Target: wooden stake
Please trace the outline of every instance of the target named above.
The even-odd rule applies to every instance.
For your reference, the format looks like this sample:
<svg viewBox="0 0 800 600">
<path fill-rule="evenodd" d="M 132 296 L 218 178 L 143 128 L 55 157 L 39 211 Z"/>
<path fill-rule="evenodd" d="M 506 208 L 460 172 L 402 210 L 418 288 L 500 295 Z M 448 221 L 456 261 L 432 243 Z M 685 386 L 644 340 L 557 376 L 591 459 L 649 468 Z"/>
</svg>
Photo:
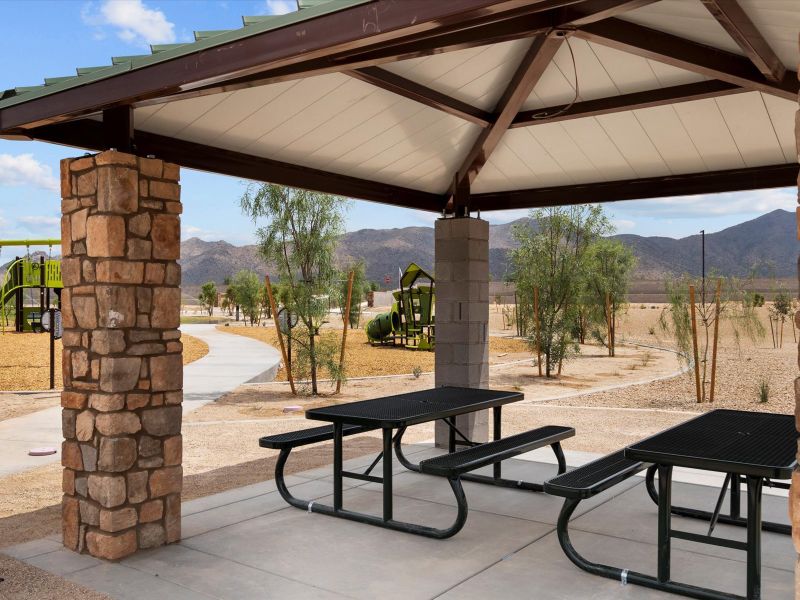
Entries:
<svg viewBox="0 0 800 600">
<path fill-rule="evenodd" d="M 347 333 L 349 322 L 349 317 L 351 302 L 351 296 L 354 277 L 354 271 L 351 271 L 348 280 L 348 288 L 345 312 L 346 318 L 343 329 L 342 342 L 339 365 L 339 372 L 341 373 L 343 368 L 345 355 L 345 349 Z M 337 378 L 336 393 L 340 393 L 341 385 L 341 377 Z"/>
<path fill-rule="evenodd" d="M 268 274 L 265 277 L 265 283 L 273 316 L 282 355 L 287 374 L 287 378 L 293 395 L 296 395 L 296 392 L 291 371 L 291 365 L 288 363 L 286 351 L 278 319 L 278 315 L 272 291 L 270 280 Z"/>
<path fill-rule="evenodd" d="M 718 280 L 715 295 L 715 315 L 713 341 L 710 389 L 709 402 L 714 403 L 716 366 L 717 362 L 718 334 L 719 325 L 720 309 L 721 280 Z"/>
<path fill-rule="evenodd" d="M 611 314 L 610 299 L 610 295 L 607 291 L 605 299 L 605 307 L 607 326 L 607 338 L 608 352 L 609 356 L 613 356 L 612 343 L 612 335 Z"/>
<path fill-rule="evenodd" d="M 689 285 L 689 294 L 691 318 L 693 345 L 694 368 L 695 374 L 696 390 L 697 404 L 702 402 L 700 383 L 699 364 L 698 348 L 697 327 L 695 309 L 695 289 L 693 285 Z"/>
<path fill-rule="evenodd" d="M 540 340 L 540 332 L 539 309 L 539 291 L 538 287 L 534 287 L 534 312 L 535 332 L 538 372 L 540 378 L 542 375 L 541 355 Z"/>
</svg>

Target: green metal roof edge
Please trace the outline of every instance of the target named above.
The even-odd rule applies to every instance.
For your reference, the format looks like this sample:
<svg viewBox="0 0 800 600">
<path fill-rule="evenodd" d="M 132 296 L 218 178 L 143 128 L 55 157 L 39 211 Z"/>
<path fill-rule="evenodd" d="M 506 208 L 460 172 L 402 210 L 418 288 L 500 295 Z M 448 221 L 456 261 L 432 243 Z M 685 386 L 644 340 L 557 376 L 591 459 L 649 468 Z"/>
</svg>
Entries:
<svg viewBox="0 0 800 600">
<path fill-rule="evenodd" d="M 93 72 L 74 77 L 69 80 L 49 85 L 21 86 L 12 89 L 27 90 L 23 93 L 0 100 L 0 110 L 59 92 L 112 77 L 128 71 L 135 70 L 240 40 L 270 31 L 356 6 L 369 3 L 374 0 L 332 0 L 316 6 L 281 15 L 215 36 L 192 42 L 185 43 L 174 49 L 162 51 L 151 55 L 142 55 L 140 59 L 115 65 L 110 64 Z"/>
</svg>

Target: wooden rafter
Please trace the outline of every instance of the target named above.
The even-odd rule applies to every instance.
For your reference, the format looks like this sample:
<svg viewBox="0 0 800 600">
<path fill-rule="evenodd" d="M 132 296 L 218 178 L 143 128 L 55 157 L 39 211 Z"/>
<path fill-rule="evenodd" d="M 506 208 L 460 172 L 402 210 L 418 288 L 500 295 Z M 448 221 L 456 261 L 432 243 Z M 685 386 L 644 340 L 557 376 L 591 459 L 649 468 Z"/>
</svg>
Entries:
<svg viewBox="0 0 800 600">
<path fill-rule="evenodd" d="M 773 81 L 782 82 L 786 74 L 786 70 L 783 64 L 755 25 L 736 0 L 702 0 L 703 4 L 763 75 Z"/>
<path fill-rule="evenodd" d="M 553 187 L 478 194 L 472 195 L 470 207 L 475 210 L 488 211 L 629 200 L 710 193 L 729 192 L 767 188 L 796 186 L 799 168 L 798 164 L 780 164 L 768 166 L 744 168 L 706 172 L 583 184 L 573 184 Z"/>
<path fill-rule="evenodd" d="M 398 206 L 440 212 L 442 200 L 440 195 L 323 171 L 306 167 L 204 145 L 137 130 L 134 134 L 135 154 L 142 156 L 152 155 L 164 160 L 189 168 L 258 181 L 268 182 Z M 85 148 L 91 150 L 102 150 L 107 148 L 103 123 L 93 120 L 83 119 L 70 122 L 50 125 L 27 131 L 33 139 Z"/>
<path fill-rule="evenodd" d="M 491 114 L 464 102 L 378 67 L 366 67 L 361 69 L 346 72 L 352 77 L 428 106 L 461 118 L 483 127 L 489 126 L 494 119 Z"/>
<path fill-rule="evenodd" d="M 745 92 L 747 90 L 738 86 L 717 80 L 709 80 L 644 91 L 597 99 L 577 102 L 570 107 L 563 105 L 526 110 L 518 113 L 510 127 L 517 128 L 601 115 L 703 99 Z"/>
<path fill-rule="evenodd" d="M 787 71 L 783 81 L 775 82 L 768 79 L 758 71 L 748 58 L 659 31 L 617 19 L 612 18 L 582 27 L 575 32 L 576 37 L 667 64 L 739 86 L 788 99 L 795 100 L 800 88 L 796 72 Z"/>
<path fill-rule="evenodd" d="M 468 189 L 496 147 L 518 113 L 522 105 L 528 98 L 565 38 L 564 32 L 558 31 L 537 36 L 525 54 L 496 106 L 494 123 L 482 130 L 472 147 L 466 155 L 454 177 L 451 195 L 462 195 L 461 190 Z"/>
</svg>

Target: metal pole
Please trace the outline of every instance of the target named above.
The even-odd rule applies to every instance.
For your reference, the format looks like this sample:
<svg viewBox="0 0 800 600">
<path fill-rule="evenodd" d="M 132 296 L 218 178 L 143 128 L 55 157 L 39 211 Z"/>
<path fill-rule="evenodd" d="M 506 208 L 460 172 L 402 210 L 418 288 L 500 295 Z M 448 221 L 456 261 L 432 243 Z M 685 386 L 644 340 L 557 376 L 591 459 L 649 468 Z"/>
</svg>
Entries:
<svg viewBox="0 0 800 600">
<path fill-rule="evenodd" d="M 702 401 L 700 384 L 699 363 L 698 349 L 697 328 L 695 306 L 695 291 L 694 286 L 689 285 L 689 297 L 691 320 L 693 347 L 693 353 L 695 377 L 696 389 L 696 399 L 699 404 Z"/>
<path fill-rule="evenodd" d="M 50 370 L 50 390 L 54 389 L 54 371 L 55 349 L 54 347 L 55 339 L 54 335 L 55 331 L 55 310 L 51 308 L 48 308 L 48 312 L 50 317 L 50 325 L 49 329 L 50 343 L 49 348 Z"/>
<path fill-rule="evenodd" d="M 393 518 L 393 511 L 392 458 L 392 435 L 393 429 L 384 427 L 383 432 L 383 521 L 391 521 Z"/>
<path fill-rule="evenodd" d="M 40 286 L 39 290 L 40 309 L 39 313 L 40 325 L 41 328 L 41 321 L 45 311 L 46 306 L 45 303 L 45 290 L 46 286 L 45 271 L 45 260 L 43 256 L 40 256 L 40 262 L 39 260 L 40 270 Z"/>
<path fill-rule="evenodd" d="M 671 487 L 672 465 L 657 465 L 659 481 L 658 534 L 658 581 L 663 583 L 670 581 L 671 545 Z"/>
</svg>

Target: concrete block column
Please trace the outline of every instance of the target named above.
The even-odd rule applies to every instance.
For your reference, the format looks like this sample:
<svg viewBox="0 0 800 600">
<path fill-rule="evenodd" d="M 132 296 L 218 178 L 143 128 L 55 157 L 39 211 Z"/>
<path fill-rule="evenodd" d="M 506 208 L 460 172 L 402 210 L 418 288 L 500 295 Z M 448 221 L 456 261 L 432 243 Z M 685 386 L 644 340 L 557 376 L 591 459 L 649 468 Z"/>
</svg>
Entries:
<svg viewBox="0 0 800 600">
<path fill-rule="evenodd" d="M 435 259 L 436 329 L 435 386 L 454 386 L 480 388 L 488 387 L 489 249 L 489 226 L 487 221 L 473 218 L 437 219 L 435 226 Z M 456 425 L 461 432 L 475 441 L 485 441 L 488 436 L 488 424 L 487 411 L 458 417 Z M 445 424 L 436 422 L 436 446 L 447 447 L 449 429 Z"/>
<path fill-rule="evenodd" d="M 63 486 L 62 517 L 64 546 L 112 561 L 140 550 L 176 541 L 180 538 L 182 471 L 181 411 L 183 365 L 179 326 L 180 296 L 180 204 L 179 167 L 162 161 L 111 151 L 61 162 L 62 213 L 63 343 Z"/>
</svg>

